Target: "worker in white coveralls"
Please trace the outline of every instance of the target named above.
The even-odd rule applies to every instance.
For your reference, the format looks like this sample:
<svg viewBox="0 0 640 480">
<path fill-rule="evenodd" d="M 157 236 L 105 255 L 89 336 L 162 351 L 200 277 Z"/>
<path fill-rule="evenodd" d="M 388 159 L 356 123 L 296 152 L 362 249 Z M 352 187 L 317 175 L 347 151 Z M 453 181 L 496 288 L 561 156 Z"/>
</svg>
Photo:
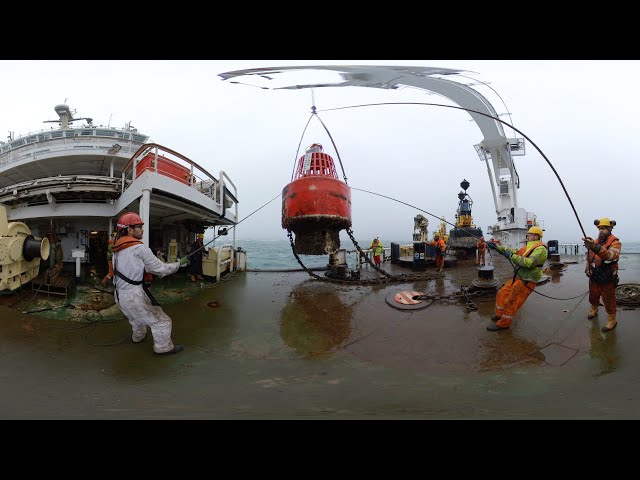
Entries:
<svg viewBox="0 0 640 480">
<path fill-rule="evenodd" d="M 116 304 L 127 318 L 132 327 L 132 341 L 137 344 L 143 341 L 147 332 L 147 325 L 151 328 L 154 343 L 153 351 L 158 354 L 166 354 L 177 353 L 185 348 L 181 345 L 174 345 L 171 338 L 172 324 L 171 318 L 163 312 L 162 308 L 153 297 L 145 280 L 153 274 L 161 277 L 175 273 L 179 268 L 188 265 L 188 256 L 182 257 L 179 262 L 169 263 L 163 263 L 154 254 L 151 249 L 142 243 L 143 229 L 144 223 L 138 214 L 131 212 L 127 212 L 120 217 L 117 224 L 118 232 L 113 249 L 113 262 L 115 293 Z"/>
</svg>

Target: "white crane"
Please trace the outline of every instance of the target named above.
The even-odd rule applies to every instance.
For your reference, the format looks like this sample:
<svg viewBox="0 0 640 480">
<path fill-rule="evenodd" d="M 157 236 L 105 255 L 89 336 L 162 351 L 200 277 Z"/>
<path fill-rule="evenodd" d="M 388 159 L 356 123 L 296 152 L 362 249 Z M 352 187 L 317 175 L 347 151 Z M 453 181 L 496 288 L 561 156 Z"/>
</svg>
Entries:
<svg viewBox="0 0 640 480">
<path fill-rule="evenodd" d="M 507 138 L 494 108 L 484 96 L 467 85 L 440 77 L 461 74 L 465 70 L 410 66 L 348 66 L 327 65 L 323 66 L 302 66 L 272 67 L 232 71 L 218 74 L 224 80 L 253 75 L 271 79 L 273 75 L 294 71 L 309 70 L 321 70 L 337 72 L 342 78 L 343 82 L 285 86 L 276 89 L 293 89 L 354 86 L 384 89 L 396 89 L 400 86 L 409 86 L 438 94 L 449 99 L 467 111 L 478 126 L 484 138 L 475 148 L 478 155 L 486 164 L 492 191 L 497 219 L 497 223 L 487 229 L 489 234 L 511 248 L 519 248 L 526 240 L 526 232 L 529 227 L 536 224 L 536 216 L 517 206 L 517 192 L 519 182 L 512 156 L 525 154 L 524 138 Z"/>
</svg>

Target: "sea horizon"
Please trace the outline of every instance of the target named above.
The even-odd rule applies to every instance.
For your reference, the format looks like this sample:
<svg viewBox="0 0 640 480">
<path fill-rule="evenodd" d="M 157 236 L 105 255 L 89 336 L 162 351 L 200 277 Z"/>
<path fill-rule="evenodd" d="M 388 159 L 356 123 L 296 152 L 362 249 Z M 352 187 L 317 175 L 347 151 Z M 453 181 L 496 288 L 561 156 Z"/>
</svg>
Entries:
<svg viewBox="0 0 640 480">
<path fill-rule="evenodd" d="M 301 268 L 292 251 L 289 240 L 286 236 L 280 239 L 236 238 L 235 243 L 236 248 L 240 247 L 247 252 L 247 269 L 251 270 L 292 269 Z M 314 268 L 327 267 L 329 255 L 299 255 L 305 267 Z M 347 250 L 347 261 L 350 268 L 355 268 L 356 258 L 356 249 L 351 241 L 345 242 L 341 240 L 340 248 Z M 640 254 L 640 242 L 622 242 L 622 254 Z M 208 244 L 208 248 L 230 244 L 234 241 L 232 237 L 222 237 Z M 412 244 L 412 240 L 401 240 L 383 241 L 383 245 L 388 249 L 393 242 L 402 245 Z M 361 249 L 368 249 L 371 239 L 364 240 L 356 239 Z M 578 255 L 583 255 L 585 252 L 584 245 L 580 244 Z M 560 247 L 560 254 L 572 254 L 572 251 L 565 251 Z M 559 242 L 560 246 L 569 244 Z"/>
</svg>

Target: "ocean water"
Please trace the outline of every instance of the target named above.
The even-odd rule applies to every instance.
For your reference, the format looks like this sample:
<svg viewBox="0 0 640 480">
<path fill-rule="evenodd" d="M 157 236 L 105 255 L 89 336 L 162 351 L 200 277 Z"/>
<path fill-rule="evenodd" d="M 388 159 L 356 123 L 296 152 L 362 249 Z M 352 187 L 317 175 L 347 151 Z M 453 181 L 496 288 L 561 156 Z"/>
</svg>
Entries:
<svg viewBox="0 0 640 480">
<path fill-rule="evenodd" d="M 284 238 L 280 240 L 265 240 L 247 239 L 249 240 L 236 239 L 236 247 L 240 247 L 247 252 L 247 269 L 264 269 L 268 270 L 277 269 L 294 269 L 301 268 L 293 254 L 289 240 L 284 234 Z M 302 261 L 306 267 L 313 268 L 323 267 L 327 266 L 329 257 L 328 255 L 299 255 Z M 355 268 L 356 260 L 356 249 L 352 242 L 348 239 L 345 243 L 341 237 L 341 243 L 340 248 L 347 250 L 347 260 L 349 267 Z M 365 249 L 369 247 L 372 239 L 356 239 L 361 248 Z M 394 241 L 392 243 L 407 244 L 412 243 L 412 240 Z M 391 243 L 383 241 L 385 247 L 389 248 Z M 215 245 L 221 245 L 217 239 Z"/>
<path fill-rule="evenodd" d="M 247 269 L 263 269 L 267 270 L 284 269 L 296 269 L 300 267 L 293 254 L 288 238 L 285 235 L 283 239 L 267 240 L 247 239 L 249 240 L 236 239 L 236 247 L 240 247 L 247 252 Z M 301 255 L 300 257 L 305 266 L 313 268 L 328 266 L 328 255 Z M 355 268 L 356 258 L 355 247 L 349 239 L 345 242 L 341 237 L 341 248 L 348 250 L 347 259 L 350 268 Z M 640 242 L 623 242 L 622 248 L 623 254 L 640 254 Z M 401 245 L 413 243 L 410 239 L 386 241 L 382 239 L 384 246 L 388 248 L 393 242 Z M 371 239 L 356 239 L 361 248 L 365 249 L 370 245 Z M 579 254 L 584 253 L 584 248 L 580 246 Z M 216 245 L 222 245 L 217 239 Z M 559 252 L 563 254 L 562 247 Z"/>
</svg>

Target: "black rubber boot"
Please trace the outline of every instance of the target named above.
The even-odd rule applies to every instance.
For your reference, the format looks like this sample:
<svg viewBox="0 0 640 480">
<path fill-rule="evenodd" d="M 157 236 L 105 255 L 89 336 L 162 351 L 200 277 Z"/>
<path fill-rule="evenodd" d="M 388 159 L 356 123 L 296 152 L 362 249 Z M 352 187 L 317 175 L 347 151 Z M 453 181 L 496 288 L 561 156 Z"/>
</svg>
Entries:
<svg viewBox="0 0 640 480">
<path fill-rule="evenodd" d="M 508 325 L 507 327 L 499 326 L 495 324 L 492 324 L 488 326 L 485 328 L 489 331 L 497 331 L 509 329 Z"/>
<path fill-rule="evenodd" d="M 497 321 L 502 317 L 498 317 L 498 316 L 494 314 L 494 315 L 491 316 L 491 320 L 495 322 L 496 321 Z"/>
<path fill-rule="evenodd" d="M 184 346 L 183 345 L 175 344 L 173 348 L 173 349 L 170 350 L 166 352 L 162 352 L 158 353 L 159 352 L 153 352 L 159 355 L 163 355 L 170 354 L 178 353 L 184 350 Z"/>
</svg>

